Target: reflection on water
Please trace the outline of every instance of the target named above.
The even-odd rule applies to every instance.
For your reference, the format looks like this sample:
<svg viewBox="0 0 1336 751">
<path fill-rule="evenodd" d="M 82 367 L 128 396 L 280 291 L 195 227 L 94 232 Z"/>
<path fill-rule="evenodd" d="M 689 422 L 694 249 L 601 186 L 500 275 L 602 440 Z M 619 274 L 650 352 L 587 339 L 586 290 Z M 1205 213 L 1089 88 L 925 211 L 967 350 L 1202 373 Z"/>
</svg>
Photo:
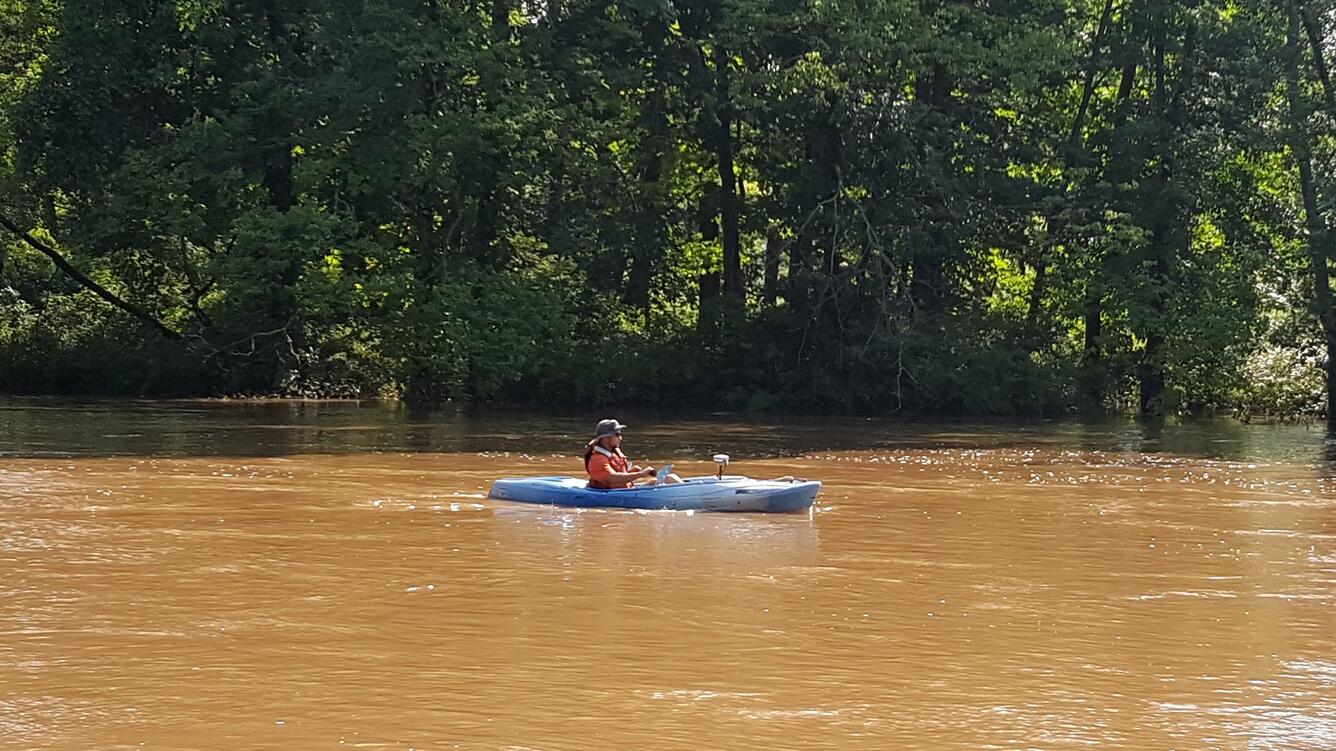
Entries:
<svg viewBox="0 0 1336 751">
<path fill-rule="evenodd" d="M 447 409 L 428 411 L 390 403 L 343 401 L 207 401 L 135 402 L 0 398 L 0 456 L 282 456 L 294 454 L 381 452 L 505 452 L 565 455 L 579 450 L 604 412 L 535 416 L 531 410 L 463 413 Z M 1024 424 L 993 422 L 915 423 L 884 419 L 787 417 L 783 419 L 721 415 L 688 418 L 622 411 L 617 414 L 630 425 L 627 448 L 646 455 L 705 458 L 720 450 L 742 459 L 806 454 L 814 451 L 922 448 L 1047 448 L 1134 453 L 1149 452 L 1208 458 L 1311 462 L 1331 460 L 1336 442 L 1323 439 L 1322 427 L 1308 424 L 1249 425 L 1225 419 L 1181 423 L 1125 419 L 1090 422 L 1039 422 Z"/>
<path fill-rule="evenodd" d="M 1336 494 L 1321 431 L 1216 423 L 1166 425 L 1158 433 L 1138 424 L 916 425 L 851 420 L 751 423 L 731 419 L 640 420 L 627 441 L 635 455 L 707 474 L 709 453 L 724 446 L 747 474 L 816 476 L 827 484 L 812 515 L 725 515 L 544 508 L 484 499 L 489 479 L 502 474 L 552 474 L 580 468 L 577 448 L 592 420 L 422 415 L 349 404 L 90 404 L 67 409 L 27 400 L 0 411 L 0 749 L 68 748 L 735 749 L 804 747 L 834 749 L 1132 748 L 1323 749 L 1336 746 Z"/>
</svg>

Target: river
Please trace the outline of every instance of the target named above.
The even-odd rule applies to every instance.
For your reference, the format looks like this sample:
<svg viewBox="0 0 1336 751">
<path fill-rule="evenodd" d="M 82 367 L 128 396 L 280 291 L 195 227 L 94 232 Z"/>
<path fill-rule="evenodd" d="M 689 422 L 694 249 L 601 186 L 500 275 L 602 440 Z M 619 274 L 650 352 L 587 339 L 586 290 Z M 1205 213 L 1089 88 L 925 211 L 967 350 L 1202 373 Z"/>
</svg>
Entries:
<svg viewBox="0 0 1336 751">
<path fill-rule="evenodd" d="M 771 515 L 561 510 L 486 500 L 491 477 L 574 472 L 597 413 L 542 418 L 507 412 L 462 415 L 352 402 L 83 402 L 15 398 L 0 402 L 0 749 L 922 749 L 1336 749 L 1336 470 L 1319 429 L 1215 420 L 1156 426 L 1137 423 L 910 423 L 888 420 L 653 416 L 622 413 L 631 456 L 705 475 L 717 450 L 734 455 L 730 473 L 818 478 L 826 484 L 812 514 Z"/>
</svg>

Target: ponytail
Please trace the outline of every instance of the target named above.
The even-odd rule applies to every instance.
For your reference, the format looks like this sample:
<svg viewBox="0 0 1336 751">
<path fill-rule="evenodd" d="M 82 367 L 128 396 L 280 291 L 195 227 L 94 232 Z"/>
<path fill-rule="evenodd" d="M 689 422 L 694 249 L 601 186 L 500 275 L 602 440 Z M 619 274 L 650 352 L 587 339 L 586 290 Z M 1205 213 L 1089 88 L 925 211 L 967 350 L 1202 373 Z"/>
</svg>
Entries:
<svg viewBox="0 0 1336 751">
<path fill-rule="evenodd" d="M 597 437 L 587 443 L 585 452 L 583 458 L 586 472 L 588 472 L 590 462 L 595 448 L 599 443 L 600 439 Z"/>
</svg>

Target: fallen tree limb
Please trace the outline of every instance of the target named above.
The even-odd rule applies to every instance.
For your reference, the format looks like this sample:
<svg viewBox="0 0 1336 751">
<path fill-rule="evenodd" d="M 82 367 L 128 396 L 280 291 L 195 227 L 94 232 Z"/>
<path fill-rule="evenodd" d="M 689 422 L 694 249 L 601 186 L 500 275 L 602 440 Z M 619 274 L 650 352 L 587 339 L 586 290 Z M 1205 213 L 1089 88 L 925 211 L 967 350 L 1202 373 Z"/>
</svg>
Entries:
<svg viewBox="0 0 1336 751">
<path fill-rule="evenodd" d="M 181 340 L 185 338 L 183 334 L 168 326 L 146 310 L 118 296 L 87 276 L 74 266 L 56 250 L 21 228 L 6 216 L 0 212 L 0 224 L 27 244 L 46 256 L 63 272 L 84 287 L 97 295 L 107 302 L 157 329 L 162 335 L 174 340 Z"/>
</svg>

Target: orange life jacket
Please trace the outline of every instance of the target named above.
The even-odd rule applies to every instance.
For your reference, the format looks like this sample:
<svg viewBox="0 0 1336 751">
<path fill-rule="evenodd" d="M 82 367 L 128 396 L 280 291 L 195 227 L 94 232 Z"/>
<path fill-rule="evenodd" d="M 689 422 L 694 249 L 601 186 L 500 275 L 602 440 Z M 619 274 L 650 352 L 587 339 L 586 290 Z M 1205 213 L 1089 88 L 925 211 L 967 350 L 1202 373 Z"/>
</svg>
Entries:
<svg viewBox="0 0 1336 751">
<path fill-rule="evenodd" d="M 614 483 L 609 480 L 610 473 L 625 473 L 629 471 L 630 464 L 628 459 L 619 449 L 612 451 L 596 445 L 587 454 L 585 458 L 586 470 L 590 478 L 590 486 L 595 488 L 608 489 L 630 487 L 632 482 Z"/>
</svg>

